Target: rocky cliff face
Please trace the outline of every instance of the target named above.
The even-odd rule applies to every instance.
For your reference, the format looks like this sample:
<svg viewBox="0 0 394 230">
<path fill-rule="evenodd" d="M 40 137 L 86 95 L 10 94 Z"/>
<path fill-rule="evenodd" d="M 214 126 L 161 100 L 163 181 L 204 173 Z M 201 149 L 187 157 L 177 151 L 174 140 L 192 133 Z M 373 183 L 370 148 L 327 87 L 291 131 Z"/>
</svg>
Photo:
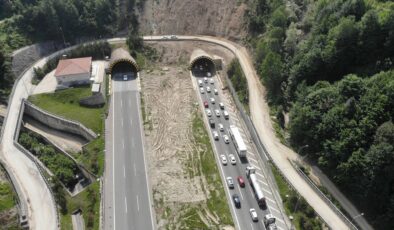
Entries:
<svg viewBox="0 0 394 230">
<path fill-rule="evenodd" d="M 236 0 L 150 0 L 146 0 L 143 11 L 139 14 L 140 28 L 141 34 L 153 34 L 157 35 L 164 34 L 192 35 L 208 35 L 224 37 L 233 40 L 240 40 L 246 33 L 246 29 L 244 17 L 247 8 L 246 4 L 240 3 Z"/>
</svg>

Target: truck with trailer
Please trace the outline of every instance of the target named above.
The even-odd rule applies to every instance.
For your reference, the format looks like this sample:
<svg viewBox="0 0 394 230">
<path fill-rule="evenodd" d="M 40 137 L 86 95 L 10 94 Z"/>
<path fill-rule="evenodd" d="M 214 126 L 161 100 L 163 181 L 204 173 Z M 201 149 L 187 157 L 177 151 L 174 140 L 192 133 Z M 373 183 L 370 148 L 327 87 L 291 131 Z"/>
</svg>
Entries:
<svg viewBox="0 0 394 230">
<path fill-rule="evenodd" d="M 255 168 L 250 166 L 249 165 L 246 169 L 246 175 L 250 184 L 252 188 L 256 199 L 260 208 L 265 209 L 266 209 L 266 202 L 265 197 L 260 186 L 257 181 L 257 177 L 255 172 Z"/>
<path fill-rule="evenodd" d="M 238 128 L 235 126 L 230 124 L 229 133 L 232 139 L 238 154 L 240 158 L 242 158 L 246 157 L 247 149 L 245 144 L 240 133 Z"/>
</svg>

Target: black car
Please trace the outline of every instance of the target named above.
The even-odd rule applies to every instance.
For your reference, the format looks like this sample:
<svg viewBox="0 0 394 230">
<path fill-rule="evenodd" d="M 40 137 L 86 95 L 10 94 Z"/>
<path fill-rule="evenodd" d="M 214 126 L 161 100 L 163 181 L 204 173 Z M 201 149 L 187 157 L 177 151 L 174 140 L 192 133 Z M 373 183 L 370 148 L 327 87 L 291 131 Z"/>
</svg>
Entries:
<svg viewBox="0 0 394 230">
<path fill-rule="evenodd" d="M 241 207 L 241 203 L 238 195 L 236 194 L 235 193 L 232 197 L 234 202 L 234 204 L 236 208 L 240 208 Z"/>
<path fill-rule="evenodd" d="M 209 119 L 209 123 L 211 128 L 215 128 L 215 123 L 213 119 Z"/>
</svg>

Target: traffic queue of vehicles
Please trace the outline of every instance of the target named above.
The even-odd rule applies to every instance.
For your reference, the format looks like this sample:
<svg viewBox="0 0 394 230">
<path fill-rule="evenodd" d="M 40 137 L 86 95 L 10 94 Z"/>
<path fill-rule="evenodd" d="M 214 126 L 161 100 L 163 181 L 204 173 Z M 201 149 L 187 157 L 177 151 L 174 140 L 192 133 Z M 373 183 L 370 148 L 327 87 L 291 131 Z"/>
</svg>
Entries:
<svg viewBox="0 0 394 230">
<path fill-rule="evenodd" d="M 231 125 L 227 131 L 229 136 L 226 134 L 222 134 L 223 141 L 227 144 L 231 143 L 229 137 L 230 136 L 239 158 L 246 158 L 247 149 L 240 132 L 236 126 Z M 246 166 L 246 172 L 247 178 L 258 204 L 261 209 L 266 209 L 266 201 L 261 188 L 258 184 L 254 168 L 250 166 Z M 213 111 L 209 108 L 211 103 L 213 107 L 216 103 L 214 98 L 210 96 L 209 101 L 203 101 L 203 105 L 211 128 L 215 129 L 215 122 L 211 118 L 213 114 L 217 117 L 223 116 L 227 121 L 229 119 L 229 115 L 225 108 L 224 103 L 220 102 L 218 104 L 220 109 L 213 109 Z M 204 77 L 203 80 L 199 79 L 198 82 L 201 94 L 210 94 L 212 91 L 211 84 L 214 88 L 214 80 L 211 78 Z M 269 214 L 264 217 L 264 225 L 269 229 L 276 229 L 275 221 L 275 217 Z M 226 166 L 229 160 L 232 165 L 236 165 L 236 157 L 232 154 L 227 154 L 229 159 L 222 153 L 219 158 L 222 164 Z M 232 199 L 236 208 L 241 208 L 241 202 L 238 195 L 234 193 Z M 249 211 L 252 221 L 258 221 L 258 216 L 255 209 L 251 208 Z M 229 189 L 234 189 L 234 182 L 232 177 L 226 177 L 226 182 Z M 241 188 L 245 188 L 245 182 L 242 176 L 238 176 L 237 181 Z M 216 130 L 212 130 L 212 136 L 215 141 L 219 141 L 219 134 Z M 224 125 L 219 122 L 218 127 L 219 132 L 225 133 Z M 214 95 L 218 95 L 218 89 L 213 88 Z"/>
</svg>

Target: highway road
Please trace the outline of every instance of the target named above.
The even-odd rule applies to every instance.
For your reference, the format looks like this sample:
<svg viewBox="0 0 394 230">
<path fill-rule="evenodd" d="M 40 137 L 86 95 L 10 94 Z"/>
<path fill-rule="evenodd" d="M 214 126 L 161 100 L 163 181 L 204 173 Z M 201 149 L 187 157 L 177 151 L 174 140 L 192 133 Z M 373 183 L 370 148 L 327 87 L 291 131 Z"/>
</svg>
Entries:
<svg viewBox="0 0 394 230">
<path fill-rule="evenodd" d="M 278 205 L 273 196 L 273 192 L 266 178 L 262 170 L 258 158 L 255 154 L 256 152 L 253 147 L 248 141 L 246 135 L 239 122 L 233 106 L 228 99 L 224 96 L 216 76 L 213 76 L 214 84 L 208 83 L 203 83 L 204 93 L 201 93 L 197 80 L 202 80 L 201 75 L 193 75 L 193 85 L 198 95 L 200 105 L 203 110 L 205 121 L 208 127 L 208 119 L 213 119 L 215 122 L 215 128 L 207 128 L 214 146 L 214 150 L 222 176 L 223 183 L 226 191 L 228 201 L 234 218 L 234 222 L 238 229 L 265 229 L 263 218 L 265 215 L 270 213 L 274 215 L 276 219 L 278 229 L 288 229 L 280 212 Z M 229 136 L 228 129 L 230 125 L 234 125 L 238 127 L 240 131 L 248 150 L 247 156 L 247 160 L 243 159 L 243 161 L 238 157 L 237 152 L 231 138 L 229 144 L 224 143 L 223 136 L 225 134 Z M 263 209 L 259 208 L 252 189 L 247 180 L 246 173 L 246 166 L 252 166 L 256 168 L 256 173 L 261 187 L 266 198 L 267 208 Z M 249 211 L 250 207 L 258 211 L 259 222 L 252 221 Z M 241 208 L 236 208 L 232 199 L 232 194 L 238 194 L 241 200 Z M 229 112 L 230 117 L 228 120 L 223 117 L 223 110 L 219 108 L 219 101 L 225 104 L 225 110 Z M 229 189 L 224 178 L 232 177 L 235 185 L 234 189 Z M 203 102 L 206 101 L 209 103 L 209 108 L 212 113 L 212 117 L 207 117 Z M 236 180 L 239 175 L 244 178 L 246 186 L 242 189 Z M 227 165 L 222 164 L 219 157 L 222 153 L 225 155 L 228 161 Z M 236 158 L 237 164 L 233 166 L 230 162 L 229 154 L 233 154 Z M 219 136 L 219 140 L 214 140 L 212 134 L 214 130 L 218 132 Z M 221 114 L 218 118 L 214 113 L 215 108 L 219 110 Z M 224 128 L 222 133 L 218 128 L 219 123 L 223 124 Z M 215 98 L 215 104 L 210 103 L 210 98 Z M 217 96 L 213 91 L 214 87 L 219 91 Z M 209 94 L 205 88 L 211 87 L 211 91 Z"/>
<path fill-rule="evenodd" d="M 119 76 L 114 76 L 112 82 L 112 94 L 110 112 L 107 123 L 107 129 L 106 134 L 108 139 L 106 149 L 106 172 L 105 187 L 106 191 L 105 198 L 105 229 L 123 229 L 134 230 L 147 229 L 145 230 L 155 229 L 154 218 L 152 211 L 153 206 L 148 180 L 143 147 L 143 132 L 140 114 L 140 99 L 137 79 L 129 77 L 127 81 L 123 81 L 123 75 Z"/>
</svg>

